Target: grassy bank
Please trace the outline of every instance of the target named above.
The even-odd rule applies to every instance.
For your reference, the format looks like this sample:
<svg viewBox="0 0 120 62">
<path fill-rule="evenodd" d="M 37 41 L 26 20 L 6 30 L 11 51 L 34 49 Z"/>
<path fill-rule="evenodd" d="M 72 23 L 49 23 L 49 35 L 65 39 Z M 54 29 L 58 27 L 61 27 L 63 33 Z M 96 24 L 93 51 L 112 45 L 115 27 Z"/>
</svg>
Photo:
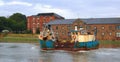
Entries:
<svg viewBox="0 0 120 62">
<path fill-rule="evenodd" d="M 38 43 L 38 35 L 36 34 L 8 34 L 7 36 L 3 37 L 0 38 L 0 42 L 4 42 L 17 43 Z"/>
<path fill-rule="evenodd" d="M 120 47 L 120 40 L 113 41 L 111 40 L 106 40 L 104 41 L 100 41 L 100 47 L 106 48 L 110 48 L 108 47 L 113 48 Z"/>
<path fill-rule="evenodd" d="M 111 40 L 103 40 L 105 41 L 100 41 L 100 44 L 107 44 L 105 45 L 110 44 L 116 44 L 120 45 L 120 40 L 113 41 Z"/>
</svg>

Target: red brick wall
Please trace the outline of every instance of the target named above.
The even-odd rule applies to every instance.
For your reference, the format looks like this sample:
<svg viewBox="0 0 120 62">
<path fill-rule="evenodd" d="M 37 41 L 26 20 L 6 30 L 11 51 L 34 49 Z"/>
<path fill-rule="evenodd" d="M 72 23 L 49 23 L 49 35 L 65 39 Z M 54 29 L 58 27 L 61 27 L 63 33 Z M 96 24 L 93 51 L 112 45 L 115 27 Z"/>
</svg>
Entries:
<svg viewBox="0 0 120 62">
<path fill-rule="evenodd" d="M 43 25 L 43 23 L 47 23 L 51 21 L 51 20 L 55 20 L 56 19 L 55 16 L 28 16 L 27 19 L 27 29 L 30 30 L 34 31 L 35 34 L 37 28 L 41 29 L 39 30 L 42 31 Z"/>
<path fill-rule="evenodd" d="M 96 38 L 99 40 L 117 40 L 116 33 L 116 32 L 120 32 L 120 30 L 116 30 L 116 26 L 120 24 L 85 24 L 84 22 L 80 22 L 80 23 L 76 21 L 75 23 L 74 21 L 74 23 L 70 25 L 62 24 L 52 25 L 53 30 L 56 34 L 58 32 L 59 33 L 58 36 L 60 40 L 66 40 L 64 39 L 69 40 L 70 40 L 70 36 L 68 36 L 68 32 L 70 31 L 68 28 L 68 26 L 72 26 L 71 27 L 70 29 L 74 30 L 74 27 L 75 25 L 80 26 L 81 25 L 85 28 L 88 26 L 90 26 L 90 28 L 86 30 L 90 31 L 88 32 L 93 32 L 95 26 L 97 29 L 97 34 Z M 58 27 L 57 31 L 56 28 L 56 27 Z M 104 34 L 103 35 L 103 33 L 104 33 Z"/>
<path fill-rule="evenodd" d="M 114 40 L 116 36 L 115 33 L 116 35 L 116 25 L 114 24 L 92 24 L 94 25 L 90 24 L 92 25 L 88 25 L 92 27 L 91 28 L 89 31 L 95 30 L 94 29 L 95 26 L 97 29 L 97 34 L 96 38 L 100 40 Z M 104 27 L 104 28 L 103 29 L 103 27 Z"/>
</svg>

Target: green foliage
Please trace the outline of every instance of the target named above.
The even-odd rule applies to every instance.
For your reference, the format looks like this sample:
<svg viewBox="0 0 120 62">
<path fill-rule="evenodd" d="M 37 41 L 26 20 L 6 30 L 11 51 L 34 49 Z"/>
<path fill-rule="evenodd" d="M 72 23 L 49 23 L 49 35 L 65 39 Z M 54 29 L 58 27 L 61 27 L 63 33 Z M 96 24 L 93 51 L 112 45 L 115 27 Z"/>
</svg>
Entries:
<svg viewBox="0 0 120 62">
<path fill-rule="evenodd" d="M 0 32 L 3 30 L 7 30 L 11 31 L 11 27 L 8 25 L 12 25 L 11 24 L 8 19 L 4 17 L 0 17 Z"/>
<path fill-rule="evenodd" d="M 9 32 L 9 30 L 2 30 L 3 37 L 7 36 Z"/>
<path fill-rule="evenodd" d="M 28 34 L 32 34 L 32 31 L 30 30 L 26 30 L 25 33 Z"/>
<path fill-rule="evenodd" d="M 41 33 L 40 32 L 39 28 L 37 28 L 36 31 L 37 34 Z"/>
<path fill-rule="evenodd" d="M 22 31 L 26 30 L 26 22 L 27 20 L 25 15 L 18 13 L 16 13 L 12 15 L 8 18 L 11 20 L 15 20 L 13 21 L 14 25 L 13 23 L 14 28 L 12 30 L 16 33 L 22 33 Z"/>
<path fill-rule="evenodd" d="M 26 20 L 26 16 L 20 13 L 15 13 L 8 18 L 10 19 L 15 20 L 15 21 L 19 23 L 19 22 L 23 21 L 26 22 L 27 18 Z"/>
<path fill-rule="evenodd" d="M 8 18 L 2 17 L 0 17 L 0 32 L 3 30 L 9 30 L 11 32 L 17 33 L 21 33 L 26 30 L 26 20 L 27 22 L 26 16 L 20 13 L 16 13 L 12 15 Z"/>
</svg>

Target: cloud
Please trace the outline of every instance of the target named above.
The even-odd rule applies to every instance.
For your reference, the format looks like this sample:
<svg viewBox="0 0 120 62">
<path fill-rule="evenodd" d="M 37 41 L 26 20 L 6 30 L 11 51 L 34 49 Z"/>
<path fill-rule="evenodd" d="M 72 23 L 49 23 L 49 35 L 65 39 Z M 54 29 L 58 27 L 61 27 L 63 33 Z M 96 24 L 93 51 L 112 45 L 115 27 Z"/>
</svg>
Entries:
<svg viewBox="0 0 120 62">
<path fill-rule="evenodd" d="M 95 1 L 91 0 L 74 0 L 76 1 L 70 0 L 0 0 L 0 15 L 7 15 L 12 14 L 16 12 L 19 12 L 24 14 L 28 16 L 33 15 L 35 15 L 39 13 L 53 12 L 58 14 L 66 18 L 91 18 L 91 17 L 93 18 L 98 17 L 96 18 L 101 17 L 116 17 L 120 16 L 119 12 L 120 13 L 119 9 L 120 11 L 120 0 L 93 0 Z"/>
<path fill-rule="evenodd" d="M 4 5 L 4 2 L 1 0 L 0 1 L 0 6 Z"/>
<path fill-rule="evenodd" d="M 57 8 L 50 5 L 41 4 L 37 4 L 34 6 L 34 10 L 39 13 L 47 13 L 45 12 L 49 13 L 47 12 L 53 12 L 61 15 L 67 18 L 75 17 L 75 15 L 71 10 L 67 9 Z"/>
<path fill-rule="evenodd" d="M 0 6 L 4 6 L 13 5 L 21 5 L 28 6 L 32 6 L 32 4 L 27 2 L 17 1 L 5 2 L 1 0 L 0 1 Z"/>
<path fill-rule="evenodd" d="M 28 6 L 32 6 L 32 4 L 27 2 L 23 2 L 17 1 L 14 1 L 6 3 L 6 5 L 21 5 Z"/>
</svg>

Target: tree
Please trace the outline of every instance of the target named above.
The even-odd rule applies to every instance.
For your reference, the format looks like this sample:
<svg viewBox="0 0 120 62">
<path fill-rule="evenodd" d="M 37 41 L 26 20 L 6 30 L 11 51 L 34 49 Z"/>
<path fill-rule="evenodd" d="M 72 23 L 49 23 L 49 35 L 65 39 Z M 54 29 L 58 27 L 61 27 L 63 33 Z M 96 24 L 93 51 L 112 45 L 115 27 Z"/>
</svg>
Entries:
<svg viewBox="0 0 120 62">
<path fill-rule="evenodd" d="M 13 31 L 15 31 L 17 33 L 21 33 L 21 32 L 26 30 L 26 23 L 27 21 L 26 16 L 20 13 L 15 13 L 9 17 L 9 20 L 14 20 L 13 24 L 14 22 L 13 26 L 14 25 Z"/>
<path fill-rule="evenodd" d="M 21 22 L 22 21 L 26 22 L 27 18 L 26 20 L 26 16 L 20 13 L 15 13 L 8 18 L 14 20 L 17 22 Z"/>
<path fill-rule="evenodd" d="M 36 30 L 37 35 L 38 34 L 40 33 L 40 29 L 38 27 Z"/>
<path fill-rule="evenodd" d="M 0 32 L 3 30 L 7 30 L 12 31 L 17 33 L 21 33 L 26 30 L 26 20 L 27 22 L 26 16 L 20 13 L 14 13 L 14 14 L 9 17 L 10 18 L 0 17 Z"/>
<path fill-rule="evenodd" d="M 5 17 L 0 17 L 0 32 L 3 30 L 10 30 L 12 29 L 8 26 L 10 25 L 8 21 Z"/>
</svg>

